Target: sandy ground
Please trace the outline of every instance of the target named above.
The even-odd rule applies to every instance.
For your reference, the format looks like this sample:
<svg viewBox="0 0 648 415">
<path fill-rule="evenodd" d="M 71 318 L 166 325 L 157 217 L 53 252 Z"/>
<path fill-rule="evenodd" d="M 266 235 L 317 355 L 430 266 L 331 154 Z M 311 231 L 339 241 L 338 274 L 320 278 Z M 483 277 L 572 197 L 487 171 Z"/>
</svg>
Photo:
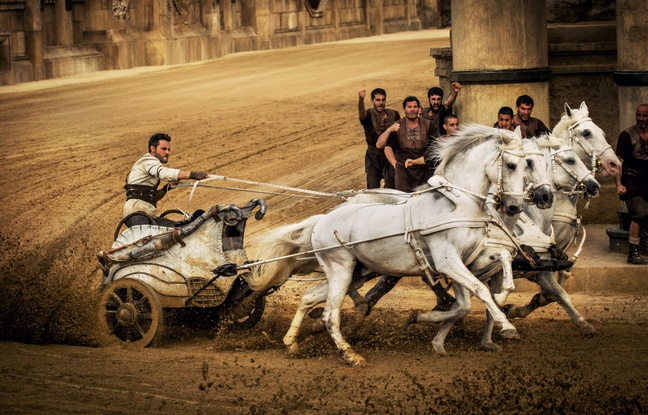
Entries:
<svg viewBox="0 0 648 415">
<path fill-rule="evenodd" d="M 95 253 L 110 246 L 124 200 L 122 185 L 133 162 L 145 152 L 149 135 L 163 131 L 173 136 L 170 166 L 327 192 L 364 188 L 363 157 L 365 147 L 356 115 L 357 90 L 385 87 L 390 107 L 397 108 L 402 97 L 413 94 L 424 100 L 426 89 L 437 84 L 429 48 L 448 45 L 447 31 L 425 31 L 391 36 L 265 52 L 244 53 L 201 64 L 103 73 L 0 88 L 0 157 L 5 173 L 0 179 L 2 209 L 0 235 L 0 284 L 4 293 L 0 311 L 0 399 L 0 413 L 266 413 L 645 413 L 648 359 L 646 295 L 575 294 L 575 304 L 601 334 L 594 338 L 582 337 L 556 304 L 515 323 L 523 338 L 518 342 L 499 342 L 505 350 L 488 354 L 477 349 L 484 318 L 479 304 L 465 322 L 449 335 L 447 357 L 436 357 L 430 345 L 436 326 L 405 324 L 409 311 L 429 305 L 431 294 L 412 283 L 393 291 L 350 339 L 369 362 L 366 368 L 347 368 L 325 333 L 305 335 L 303 353 L 290 359 L 280 344 L 305 283 L 293 283 L 269 297 L 266 315 L 254 329 L 214 332 L 176 328 L 160 347 L 137 350 L 118 346 L 96 347 L 96 300 L 101 286 Z M 337 201 L 266 195 L 269 207 L 267 217 L 248 226 L 246 244 L 250 255 L 257 239 L 270 228 L 324 212 Z M 219 189 L 200 189 L 192 199 L 188 211 L 221 203 L 243 204 L 259 194 Z M 189 189 L 176 189 L 159 209 L 187 208 Z M 512 298 L 523 304 L 529 297 L 519 293 Z"/>
</svg>

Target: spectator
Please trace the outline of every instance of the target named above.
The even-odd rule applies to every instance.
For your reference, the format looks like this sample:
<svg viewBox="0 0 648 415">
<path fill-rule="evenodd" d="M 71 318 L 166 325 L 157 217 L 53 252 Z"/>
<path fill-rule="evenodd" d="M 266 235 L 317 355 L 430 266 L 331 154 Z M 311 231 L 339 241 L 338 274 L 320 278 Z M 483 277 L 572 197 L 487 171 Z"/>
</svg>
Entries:
<svg viewBox="0 0 648 415">
<path fill-rule="evenodd" d="M 376 144 L 376 148 L 392 149 L 395 157 L 394 167 L 395 171 L 395 189 L 411 193 L 415 187 L 425 183 L 432 176 L 432 172 L 425 162 L 415 163 L 417 160 L 421 159 L 433 138 L 431 134 L 434 130 L 430 120 L 418 116 L 420 102 L 416 97 L 408 96 L 403 103 L 405 117 L 394 123 L 380 135 Z"/>
<path fill-rule="evenodd" d="M 359 91 L 358 109 L 360 122 L 363 127 L 367 144 L 367 149 L 365 155 L 365 171 L 366 175 L 367 189 L 377 188 L 381 188 L 381 180 L 384 179 L 384 188 L 394 188 L 393 152 L 386 154 L 384 149 L 377 149 L 376 142 L 379 136 L 390 126 L 396 121 L 400 119 L 399 112 L 385 108 L 386 100 L 386 91 L 381 88 L 376 88 L 371 93 L 371 100 L 373 107 L 365 111 L 364 101 L 366 93 L 364 89 Z"/>
<path fill-rule="evenodd" d="M 616 178 L 618 195 L 625 203 L 632 221 L 629 230 L 629 251 L 627 262 L 633 264 L 648 264 L 646 260 L 640 256 L 639 248 L 648 253 L 648 104 L 640 104 L 636 111 L 636 124 L 623 130 L 618 137 L 616 153 L 622 164 L 622 168 Z"/>
<path fill-rule="evenodd" d="M 423 109 L 423 117 L 431 121 L 432 123 L 432 137 L 438 137 L 446 134 L 447 132 L 443 126 L 443 121 L 446 115 L 452 112 L 452 107 L 456 100 L 458 94 L 461 89 L 461 84 L 458 82 L 452 82 L 452 91 L 444 103 L 443 98 L 444 93 L 442 89 L 438 87 L 430 88 L 427 93 L 428 97 L 428 101 L 430 106 Z"/>
<path fill-rule="evenodd" d="M 443 137 L 443 138 L 447 138 L 449 137 L 459 129 L 459 118 L 454 114 L 449 114 L 444 117 L 444 119 L 443 126 L 446 131 L 446 133 Z"/>
<path fill-rule="evenodd" d="M 517 114 L 514 116 L 512 125 L 513 129 L 519 125 L 521 128 L 522 137 L 525 138 L 537 137 L 543 133 L 549 133 L 550 131 L 544 123 L 540 120 L 531 116 L 534 105 L 534 99 L 527 95 L 520 95 L 516 101 L 516 108 Z"/>
<path fill-rule="evenodd" d="M 500 108 L 498 112 L 497 121 L 494 125 L 495 128 L 503 129 L 505 130 L 514 131 L 515 127 L 512 125 L 513 119 L 514 114 L 512 108 L 505 106 Z"/>
</svg>

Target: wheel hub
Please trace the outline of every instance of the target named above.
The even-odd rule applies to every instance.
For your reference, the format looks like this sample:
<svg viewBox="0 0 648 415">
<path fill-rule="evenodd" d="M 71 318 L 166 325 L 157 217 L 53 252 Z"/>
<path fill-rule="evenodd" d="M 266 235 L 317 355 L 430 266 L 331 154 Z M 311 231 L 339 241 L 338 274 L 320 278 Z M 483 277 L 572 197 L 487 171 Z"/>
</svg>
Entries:
<svg viewBox="0 0 648 415">
<path fill-rule="evenodd" d="M 116 313 L 116 317 L 119 324 L 123 326 L 132 326 L 136 322 L 138 317 L 138 313 L 134 305 L 129 303 L 126 303 L 119 306 Z"/>
</svg>

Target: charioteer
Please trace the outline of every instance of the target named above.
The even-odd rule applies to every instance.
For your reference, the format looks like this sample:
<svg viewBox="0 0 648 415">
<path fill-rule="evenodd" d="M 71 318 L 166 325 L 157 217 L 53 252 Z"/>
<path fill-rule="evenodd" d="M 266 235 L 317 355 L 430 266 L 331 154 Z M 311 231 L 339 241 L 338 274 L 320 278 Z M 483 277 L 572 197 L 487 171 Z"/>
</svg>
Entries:
<svg viewBox="0 0 648 415">
<path fill-rule="evenodd" d="M 127 226 L 151 223 L 148 217 L 153 217 L 158 225 L 167 226 L 173 226 L 175 222 L 162 217 L 157 217 L 157 203 L 178 181 L 183 179 L 202 180 L 208 177 L 208 173 L 200 171 L 186 171 L 162 166 L 168 162 L 171 149 L 170 145 L 171 137 L 163 133 L 156 133 L 149 139 L 148 148 L 149 152 L 136 161 L 127 177 L 125 186 L 127 199 L 123 209 L 123 218 L 131 215 L 125 222 Z M 162 188 L 158 189 L 161 180 L 168 182 Z M 140 215 L 134 215 L 135 212 L 144 212 Z"/>
</svg>

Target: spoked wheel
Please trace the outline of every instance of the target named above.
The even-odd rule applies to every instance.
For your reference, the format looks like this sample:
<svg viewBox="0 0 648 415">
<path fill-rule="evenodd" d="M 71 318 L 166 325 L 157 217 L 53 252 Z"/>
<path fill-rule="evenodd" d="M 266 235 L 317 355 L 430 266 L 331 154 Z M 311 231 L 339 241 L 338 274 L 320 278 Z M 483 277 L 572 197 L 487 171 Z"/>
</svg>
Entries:
<svg viewBox="0 0 648 415">
<path fill-rule="evenodd" d="M 120 279 L 110 284 L 101 295 L 98 312 L 101 329 L 103 333 L 113 336 L 123 343 L 138 347 L 144 347 L 160 339 L 164 331 L 163 311 L 156 292 L 149 285 L 134 279 Z"/>
<path fill-rule="evenodd" d="M 245 316 L 234 320 L 234 325 L 237 327 L 247 328 L 251 328 L 257 324 L 261 319 L 265 309 L 266 301 L 266 297 L 260 297 L 256 302 L 252 311 Z"/>
</svg>

